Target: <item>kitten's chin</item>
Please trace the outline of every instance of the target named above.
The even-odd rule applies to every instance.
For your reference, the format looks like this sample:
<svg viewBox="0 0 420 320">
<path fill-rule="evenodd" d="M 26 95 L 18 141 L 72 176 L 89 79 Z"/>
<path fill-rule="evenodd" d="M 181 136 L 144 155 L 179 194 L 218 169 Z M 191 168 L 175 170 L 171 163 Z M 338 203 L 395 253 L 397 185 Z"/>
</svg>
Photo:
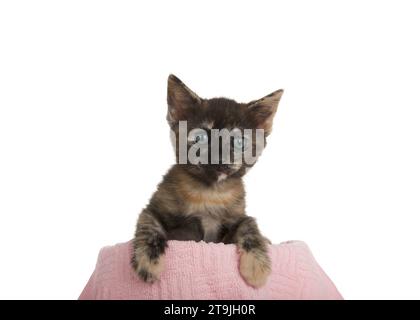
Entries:
<svg viewBox="0 0 420 320">
<path fill-rule="evenodd" d="M 190 165 L 181 166 L 186 172 L 196 180 L 206 185 L 210 186 L 223 183 L 232 178 L 240 178 L 244 175 L 245 171 L 244 172 L 243 167 L 235 168 L 229 166 L 219 167 L 212 167 L 205 165 Z"/>
<path fill-rule="evenodd" d="M 217 182 L 219 183 L 226 180 L 228 177 L 229 176 L 225 173 L 218 173 L 217 178 Z"/>
</svg>

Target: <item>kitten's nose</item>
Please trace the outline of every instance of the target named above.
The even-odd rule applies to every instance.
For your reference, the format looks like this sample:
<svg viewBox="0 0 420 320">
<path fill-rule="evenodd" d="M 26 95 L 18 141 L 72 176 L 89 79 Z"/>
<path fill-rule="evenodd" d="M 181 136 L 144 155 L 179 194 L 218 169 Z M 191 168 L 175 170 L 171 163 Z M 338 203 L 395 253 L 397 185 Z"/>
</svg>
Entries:
<svg viewBox="0 0 420 320">
<path fill-rule="evenodd" d="M 218 164 L 220 165 L 215 165 L 215 169 L 217 172 L 224 173 L 228 173 L 230 169 L 229 165 L 225 164 Z"/>
</svg>

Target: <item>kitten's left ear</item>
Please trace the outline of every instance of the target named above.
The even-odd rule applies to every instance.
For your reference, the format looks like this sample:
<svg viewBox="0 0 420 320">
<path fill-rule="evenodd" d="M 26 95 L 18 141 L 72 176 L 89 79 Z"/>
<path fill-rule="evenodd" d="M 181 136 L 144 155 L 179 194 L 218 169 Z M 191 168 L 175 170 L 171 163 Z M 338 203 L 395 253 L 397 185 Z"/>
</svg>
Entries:
<svg viewBox="0 0 420 320">
<path fill-rule="evenodd" d="M 183 120 L 187 120 L 188 116 L 191 112 L 192 109 L 198 107 L 201 103 L 201 98 L 190 89 L 178 78 L 175 75 L 171 74 L 168 78 L 167 98 L 168 108 L 167 119 L 170 125 L 176 125 L 179 121 Z"/>
<path fill-rule="evenodd" d="M 265 135 L 270 135 L 272 128 L 273 119 L 277 110 L 278 105 L 284 91 L 280 89 L 258 100 L 252 101 L 248 104 L 248 113 L 251 117 L 256 127 L 260 129 L 264 129 Z"/>
</svg>

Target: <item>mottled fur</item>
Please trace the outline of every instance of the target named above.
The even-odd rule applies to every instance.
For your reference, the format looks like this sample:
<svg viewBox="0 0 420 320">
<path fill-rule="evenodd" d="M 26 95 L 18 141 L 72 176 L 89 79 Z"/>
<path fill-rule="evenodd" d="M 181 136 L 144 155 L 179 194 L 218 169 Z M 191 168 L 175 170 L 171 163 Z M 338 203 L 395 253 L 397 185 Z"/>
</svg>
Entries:
<svg viewBox="0 0 420 320">
<path fill-rule="evenodd" d="M 261 99 L 247 103 L 238 103 L 233 100 L 222 98 L 202 99 L 187 87 L 175 76 L 171 75 L 168 80 L 168 113 L 167 118 L 171 129 L 175 132 L 174 141 L 177 158 L 177 162 L 164 177 L 147 206 L 139 216 L 134 241 L 134 250 L 132 264 L 135 270 L 144 281 L 152 282 L 158 279 L 163 267 L 163 257 L 168 240 L 187 240 L 230 243 L 236 244 L 241 255 L 239 270 L 246 282 L 255 287 L 263 286 L 270 272 L 270 260 L 267 254 L 267 240 L 260 234 L 255 219 L 245 214 L 245 193 L 242 177 L 253 164 L 216 164 L 200 165 L 188 163 L 178 164 L 178 148 L 179 144 L 178 123 L 182 120 L 188 121 L 188 130 L 195 128 L 209 129 L 214 128 L 265 129 L 265 137 L 271 132 L 272 120 L 283 91 L 279 90 Z M 255 150 L 255 139 L 251 147 Z"/>
</svg>

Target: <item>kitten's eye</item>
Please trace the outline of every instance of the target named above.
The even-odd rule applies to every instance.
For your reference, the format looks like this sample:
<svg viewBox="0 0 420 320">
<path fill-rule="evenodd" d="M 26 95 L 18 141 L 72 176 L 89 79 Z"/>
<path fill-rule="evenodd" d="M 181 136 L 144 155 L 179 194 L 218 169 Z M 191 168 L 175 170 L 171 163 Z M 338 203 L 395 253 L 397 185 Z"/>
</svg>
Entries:
<svg viewBox="0 0 420 320">
<path fill-rule="evenodd" d="M 246 149 L 248 145 L 248 142 L 246 137 L 235 137 L 233 141 L 234 148 L 237 150 L 241 151 Z"/>
<path fill-rule="evenodd" d="M 208 136 L 207 138 L 207 134 L 202 133 L 197 135 L 196 134 L 195 141 L 196 142 L 203 143 L 207 142 Z"/>
<path fill-rule="evenodd" d="M 190 132 L 188 139 L 191 143 L 192 142 L 203 144 L 207 143 L 208 139 L 208 137 L 207 133 L 203 130 L 198 130 L 194 131 Z"/>
</svg>

